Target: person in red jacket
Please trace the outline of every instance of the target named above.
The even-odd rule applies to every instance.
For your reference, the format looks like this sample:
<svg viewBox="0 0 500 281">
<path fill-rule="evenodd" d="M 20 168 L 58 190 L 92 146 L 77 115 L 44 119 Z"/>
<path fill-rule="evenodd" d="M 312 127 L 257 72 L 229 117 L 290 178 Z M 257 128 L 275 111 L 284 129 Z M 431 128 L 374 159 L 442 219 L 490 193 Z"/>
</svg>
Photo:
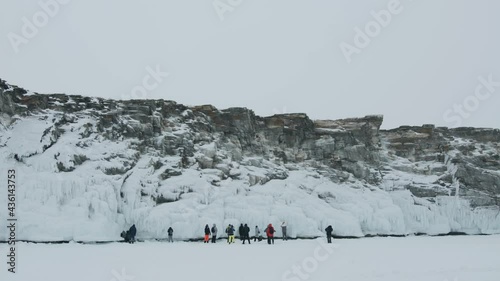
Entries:
<svg viewBox="0 0 500 281">
<path fill-rule="evenodd" d="M 266 227 L 265 232 L 267 236 L 268 244 L 274 244 L 274 236 L 275 230 L 271 223 L 269 224 L 267 228 Z"/>
</svg>

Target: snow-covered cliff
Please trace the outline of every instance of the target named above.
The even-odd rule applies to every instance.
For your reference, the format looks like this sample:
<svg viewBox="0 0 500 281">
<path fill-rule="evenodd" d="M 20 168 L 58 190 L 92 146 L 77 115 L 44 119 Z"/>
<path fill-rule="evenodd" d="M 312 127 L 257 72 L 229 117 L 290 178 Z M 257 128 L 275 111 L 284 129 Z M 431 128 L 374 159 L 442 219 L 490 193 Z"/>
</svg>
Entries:
<svg viewBox="0 0 500 281">
<path fill-rule="evenodd" d="M 0 80 L 0 170 L 5 177 L 8 169 L 17 169 L 18 239 L 51 241 L 62 240 L 119 240 L 119 233 L 133 223 L 137 225 L 139 238 L 164 238 L 168 227 L 173 226 L 177 238 L 197 238 L 202 236 L 204 224 L 220 225 L 245 223 L 262 226 L 288 221 L 290 237 L 319 237 L 327 225 L 332 224 L 336 235 L 343 236 L 429 234 L 444 234 L 452 232 L 479 234 L 500 233 L 500 131 L 496 129 L 418 127 L 406 126 L 386 131 L 379 130 L 383 118 L 379 116 L 338 120 L 311 120 L 304 114 L 288 114 L 260 117 L 245 108 L 217 109 L 210 105 L 189 107 L 171 101 L 153 100 L 118 101 L 59 94 L 43 95 L 29 92 Z M 7 210 L 7 190 L 0 189 L 0 208 Z M 0 227 L 5 228 L 6 218 L 4 210 L 0 214 Z M 6 232 L 0 232 L 0 240 L 6 240 Z"/>
</svg>

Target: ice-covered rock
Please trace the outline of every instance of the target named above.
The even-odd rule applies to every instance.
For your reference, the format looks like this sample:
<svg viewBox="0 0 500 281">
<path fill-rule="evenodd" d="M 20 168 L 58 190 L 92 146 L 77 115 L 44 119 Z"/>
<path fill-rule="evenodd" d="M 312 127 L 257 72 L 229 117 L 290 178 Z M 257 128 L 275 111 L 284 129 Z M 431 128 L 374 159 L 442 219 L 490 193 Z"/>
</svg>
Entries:
<svg viewBox="0 0 500 281">
<path fill-rule="evenodd" d="M 188 107 L 171 101 L 157 100 L 118 101 L 63 94 L 41 95 L 0 81 L 0 170 L 15 169 L 18 177 L 17 200 L 17 214 L 20 220 L 17 238 L 31 240 L 117 240 L 121 231 L 135 222 L 139 238 L 164 238 L 169 225 L 174 228 L 177 237 L 187 239 L 202 237 L 204 225 L 215 223 L 220 226 L 243 223 L 264 227 L 269 223 L 288 222 L 290 237 L 312 237 L 321 235 L 329 224 L 333 225 L 335 234 L 341 236 L 432 234 L 459 232 L 474 234 L 500 233 L 500 131 L 496 129 L 463 128 L 451 129 L 425 125 L 420 127 L 404 126 L 391 130 L 380 130 L 383 116 L 370 116 L 338 120 L 310 120 L 306 114 L 283 114 L 260 118 L 247 108 L 218 109 L 210 105 Z M 6 189 L 0 191 L 0 206 L 7 206 Z M 5 232 L 0 232 L 0 240 L 6 240 Z M 0 217 L 0 225 L 7 220 Z"/>
</svg>

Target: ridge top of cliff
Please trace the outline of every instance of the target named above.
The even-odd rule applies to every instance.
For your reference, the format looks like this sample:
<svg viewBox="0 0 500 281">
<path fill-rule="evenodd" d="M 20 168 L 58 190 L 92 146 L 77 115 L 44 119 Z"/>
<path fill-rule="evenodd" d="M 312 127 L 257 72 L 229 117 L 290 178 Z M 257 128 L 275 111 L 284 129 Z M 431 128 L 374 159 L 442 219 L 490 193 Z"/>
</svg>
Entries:
<svg viewBox="0 0 500 281">
<path fill-rule="evenodd" d="M 87 109 L 88 107 L 76 106 L 80 103 L 85 103 L 88 105 L 102 105 L 95 108 L 101 110 L 116 109 L 122 106 L 126 107 L 135 106 L 147 106 L 154 107 L 162 104 L 186 109 L 197 110 L 204 112 L 235 113 L 241 113 L 246 112 L 260 118 L 267 119 L 307 119 L 312 121 L 317 128 L 337 128 L 343 125 L 349 127 L 349 124 L 359 124 L 364 122 L 374 124 L 381 132 L 405 131 L 409 130 L 446 131 L 462 132 L 466 131 L 485 132 L 500 132 L 500 128 L 476 127 L 461 127 L 451 128 L 444 126 L 436 126 L 435 124 L 409 125 L 401 125 L 397 127 L 388 129 L 381 129 L 384 119 L 384 114 L 368 114 L 362 117 L 351 117 L 336 119 L 311 119 L 305 112 L 284 113 L 262 116 L 255 115 L 252 109 L 245 107 L 231 107 L 220 109 L 211 104 L 193 105 L 186 105 L 180 104 L 173 100 L 157 99 L 142 99 L 120 100 L 110 98 L 94 97 L 76 94 L 56 93 L 43 93 L 33 92 L 19 86 L 11 84 L 0 78 L 0 93 L 3 95 L 7 94 L 11 98 L 0 97 L 0 112 L 12 115 L 18 113 L 22 114 L 31 111 L 49 109 L 68 110 L 72 112 Z M 61 107 L 61 103 L 69 105 Z"/>
</svg>

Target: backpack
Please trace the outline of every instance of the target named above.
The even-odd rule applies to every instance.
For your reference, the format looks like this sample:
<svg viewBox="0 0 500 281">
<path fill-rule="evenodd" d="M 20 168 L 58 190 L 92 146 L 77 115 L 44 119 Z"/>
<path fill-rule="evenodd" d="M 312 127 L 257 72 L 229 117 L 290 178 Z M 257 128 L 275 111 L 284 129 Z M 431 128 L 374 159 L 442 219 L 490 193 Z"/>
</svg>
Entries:
<svg viewBox="0 0 500 281">
<path fill-rule="evenodd" d="M 274 227 L 268 227 L 265 229 L 265 233 L 269 235 L 273 235 L 275 232 Z"/>
</svg>

